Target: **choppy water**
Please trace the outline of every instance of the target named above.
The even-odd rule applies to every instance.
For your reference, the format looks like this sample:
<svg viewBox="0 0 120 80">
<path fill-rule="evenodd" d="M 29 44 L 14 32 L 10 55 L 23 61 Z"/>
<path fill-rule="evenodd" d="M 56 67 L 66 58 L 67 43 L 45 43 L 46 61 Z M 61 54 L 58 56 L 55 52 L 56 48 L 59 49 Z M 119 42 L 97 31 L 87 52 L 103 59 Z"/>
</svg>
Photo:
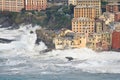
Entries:
<svg viewBox="0 0 120 80">
<path fill-rule="evenodd" d="M 98 53 L 86 48 L 82 49 L 78 49 L 60 50 L 53 50 L 49 52 L 41 54 L 39 52 L 47 48 L 42 41 L 39 45 L 35 44 L 36 38 L 37 38 L 36 35 L 35 30 L 39 27 L 33 27 L 30 25 L 26 25 L 28 26 L 21 26 L 20 29 L 13 30 L 9 30 L 2 28 L 0 30 L 0 38 L 15 40 L 10 43 L 0 43 L 0 80 L 120 80 L 119 73 L 120 75 L 120 53 L 116 52 L 106 52 Z M 64 57 L 73 57 L 74 59 L 73 61 L 69 61 Z M 30 34 L 30 31 L 32 31 L 35 33 Z"/>
</svg>

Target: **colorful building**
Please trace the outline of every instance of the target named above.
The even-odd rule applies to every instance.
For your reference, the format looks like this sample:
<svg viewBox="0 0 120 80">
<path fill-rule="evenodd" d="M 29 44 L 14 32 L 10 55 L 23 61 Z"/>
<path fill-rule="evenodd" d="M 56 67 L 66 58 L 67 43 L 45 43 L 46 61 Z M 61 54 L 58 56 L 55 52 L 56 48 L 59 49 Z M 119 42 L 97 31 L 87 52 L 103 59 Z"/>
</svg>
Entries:
<svg viewBox="0 0 120 80">
<path fill-rule="evenodd" d="M 75 5 L 77 5 L 77 1 L 79 0 L 68 0 L 68 2 L 69 6 L 70 4 Z"/>
<path fill-rule="evenodd" d="M 112 49 L 119 50 L 120 48 L 120 31 L 114 31 L 112 34 Z"/>
<path fill-rule="evenodd" d="M 109 50 L 111 47 L 111 41 L 112 37 L 111 39 L 111 33 L 107 32 L 102 32 L 100 33 L 96 33 L 92 34 L 89 36 L 88 37 L 86 46 L 91 49 L 96 50 Z"/>
<path fill-rule="evenodd" d="M 45 10 L 47 7 L 47 0 L 25 0 L 25 9 L 28 10 L 36 10 L 40 11 L 41 10 Z"/>
<path fill-rule="evenodd" d="M 111 38 L 111 33 L 107 32 L 95 33 L 89 35 L 86 33 L 76 33 L 66 30 L 67 31 L 63 31 L 60 33 L 61 34 L 54 38 L 54 40 L 55 48 L 58 49 L 74 48 L 87 48 L 85 47 L 95 50 L 109 50 L 111 47 L 111 42 L 112 36 Z"/>
<path fill-rule="evenodd" d="M 119 12 L 119 6 L 120 4 L 116 3 L 110 3 L 106 5 L 106 11 L 109 12 L 114 13 Z"/>
<path fill-rule="evenodd" d="M 68 4 L 69 2 L 69 6 L 70 4 L 84 6 L 94 6 L 96 9 L 96 14 L 98 18 L 101 14 L 101 0 L 69 0 Z"/>
<path fill-rule="evenodd" d="M 24 7 L 24 3 L 25 5 L 24 0 L 0 0 L 0 10 L 3 11 L 7 11 L 16 12 L 20 12 Z"/>
<path fill-rule="evenodd" d="M 63 33 L 64 32 L 60 33 L 60 35 L 54 38 L 54 42 L 55 46 L 56 49 L 60 49 L 73 48 L 85 48 L 86 46 L 86 39 L 85 35 L 77 33 L 75 33 L 69 30 L 65 30 L 67 31 L 63 31 L 65 32 Z M 61 34 L 62 34 L 62 35 L 61 36 Z M 63 35 L 64 35 L 64 36 L 63 37 Z"/>
<path fill-rule="evenodd" d="M 116 12 L 118 13 L 115 13 L 115 21 L 118 22 L 120 21 L 120 12 Z"/>
<path fill-rule="evenodd" d="M 81 18 L 73 18 L 72 21 L 72 31 L 78 33 L 87 33 L 85 32 L 89 33 L 89 34 L 94 32 L 95 21 L 89 18 L 79 17 Z"/>
<path fill-rule="evenodd" d="M 27 10 L 36 10 L 40 11 L 41 10 L 45 10 L 47 7 L 47 0 L 0 0 L 0 10 L 3 11 L 7 11 L 16 12 L 20 12 L 23 8 Z"/>
<path fill-rule="evenodd" d="M 96 10 L 94 6 L 81 6 L 79 5 L 75 7 L 74 10 L 74 18 L 77 18 L 82 17 L 94 19 L 97 15 L 96 14 Z"/>
</svg>

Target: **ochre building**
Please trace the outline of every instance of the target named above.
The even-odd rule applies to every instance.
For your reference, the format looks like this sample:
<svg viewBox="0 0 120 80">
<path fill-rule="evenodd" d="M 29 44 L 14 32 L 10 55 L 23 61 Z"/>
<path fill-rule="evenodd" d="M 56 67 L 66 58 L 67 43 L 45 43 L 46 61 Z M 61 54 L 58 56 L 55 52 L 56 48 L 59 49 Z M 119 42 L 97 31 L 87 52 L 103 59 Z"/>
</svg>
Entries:
<svg viewBox="0 0 120 80">
<path fill-rule="evenodd" d="M 94 6 L 96 9 L 96 14 L 98 18 L 101 14 L 101 0 L 69 0 L 69 2 L 67 3 L 75 5 L 86 6 L 86 5 L 89 6 Z"/>
<path fill-rule="evenodd" d="M 25 9 L 28 10 L 36 10 L 40 11 L 41 10 L 45 10 L 47 7 L 47 0 L 25 0 Z"/>
<path fill-rule="evenodd" d="M 95 21 L 89 18 L 85 18 L 82 17 L 78 18 L 73 18 L 72 21 L 72 31 L 78 33 L 93 33 L 94 31 Z"/>
<path fill-rule="evenodd" d="M 79 5 L 75 7 L 74 10 L 74 18 L 84 17 L 94 19 L 97 15 L 96 14 L 96 10 L 94 6 L 81 6 Z"/>
</svg>

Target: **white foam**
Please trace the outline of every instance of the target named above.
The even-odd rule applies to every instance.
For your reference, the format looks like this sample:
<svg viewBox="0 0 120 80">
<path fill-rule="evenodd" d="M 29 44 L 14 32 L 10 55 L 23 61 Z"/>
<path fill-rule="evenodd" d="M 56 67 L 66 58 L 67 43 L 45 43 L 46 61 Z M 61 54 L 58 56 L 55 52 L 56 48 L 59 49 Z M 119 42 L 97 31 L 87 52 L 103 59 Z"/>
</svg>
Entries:
<svg viewBox="0 0 120 80">
<path fill-rule="evenodd" d="M 43 72 L 43 74 L 46 74 L 46 72 L 52 72 L 50 73 L 57 71 L 65 72 L 64 69 L 69 70 L 71 70 L 71 67 L 75 69 L 84 71 L 94 73 L 120 73 L 120 53 L 118 52 L 95 52 L 91 50 L 86 48 L 78 49 L 59 50 L 53 50 L 49 52 L 41 54 L 39 54 L 39 51 L 46 49 L 48 49 L 47 48 L 43 42 L 41 42 L 37 45 L 35 42 L 37 38 L 35 31 L 38 27 L 39 26 L 33 27 L 31 25 L 27 25 L 25 26 L 21 26 L 20 29 L 13 30 L 9 30 L 2 28 L 0 30 L 0 38 L 10 39 L 14 39 L 16 40 L 10 43 L 0 43 L 0 57 L 6 58 L 10 61 L 6 61 L 6 65 L 4 66 L 13 66 L 18 65 L 24 63 L 24 64 L 28 64 L 28 63 L 30 64 L 26 66 L 28 68 L 26 72 L 33 71 Z M 29 57 L 28 59 L 21 61 L 19 61 L 19 55 L 20 56 L 25 56 Z M 74 59 L 74 60 L 70 62 L 64 57 L 73 57 Z M 20 70 L 24 72 L 26 68 L 24 69 L 21 68 Z M 29 33 L 32 31 L 33 31 L 33 33 Z M 23 58 L 25 57 L 21 58 L 20 59 L 25 59 Z M 32 70 L 31 67 L 30 65 L 32 65 Z M 35 58 L 32 57 L 36 56 L 35 57 Z M 15 68 L 17 69 L 16 66 Z M 16 59 L 17 57 L 18 59 Z M 27 60 L 29 61 L 26 61 Z"/>
</svg>

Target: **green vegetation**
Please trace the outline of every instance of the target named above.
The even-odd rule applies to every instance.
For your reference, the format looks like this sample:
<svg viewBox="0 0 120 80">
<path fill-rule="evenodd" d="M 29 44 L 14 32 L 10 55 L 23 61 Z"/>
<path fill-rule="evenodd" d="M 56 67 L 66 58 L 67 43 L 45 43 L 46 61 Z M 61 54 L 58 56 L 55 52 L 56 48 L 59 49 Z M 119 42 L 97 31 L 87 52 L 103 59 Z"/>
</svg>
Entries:
<svg viewBox="0 0 120 80">
<path fill-rule="evenodd" d="M 107 5 L 108 3 L 108 1 L 106 0 L 102 0 L 101 3 L 103 6 Z"/>
<path fill-rule="evenodd" d="M 68 6 L 54 6 L 46 9 L 46 10 L 38 12 L 39 11 L 26 11 L 23 9 L 20 13 L 12 12 L 0 12 L 1 16 L 0 14 L 0 24 L 2 24 L 2 23 L 7 21 L 10 25 L 16 24 L 17 25 L 22 24 L 20 23 L 30 24 L 28 23 L 35 24 L 36 24 L 49 29 L 57 29 L 66 28 L 70 28 L 71 24 L 71 20 L 73 17 L 73 12 L 74 6 L 72 5 Z"/>
</svg>

